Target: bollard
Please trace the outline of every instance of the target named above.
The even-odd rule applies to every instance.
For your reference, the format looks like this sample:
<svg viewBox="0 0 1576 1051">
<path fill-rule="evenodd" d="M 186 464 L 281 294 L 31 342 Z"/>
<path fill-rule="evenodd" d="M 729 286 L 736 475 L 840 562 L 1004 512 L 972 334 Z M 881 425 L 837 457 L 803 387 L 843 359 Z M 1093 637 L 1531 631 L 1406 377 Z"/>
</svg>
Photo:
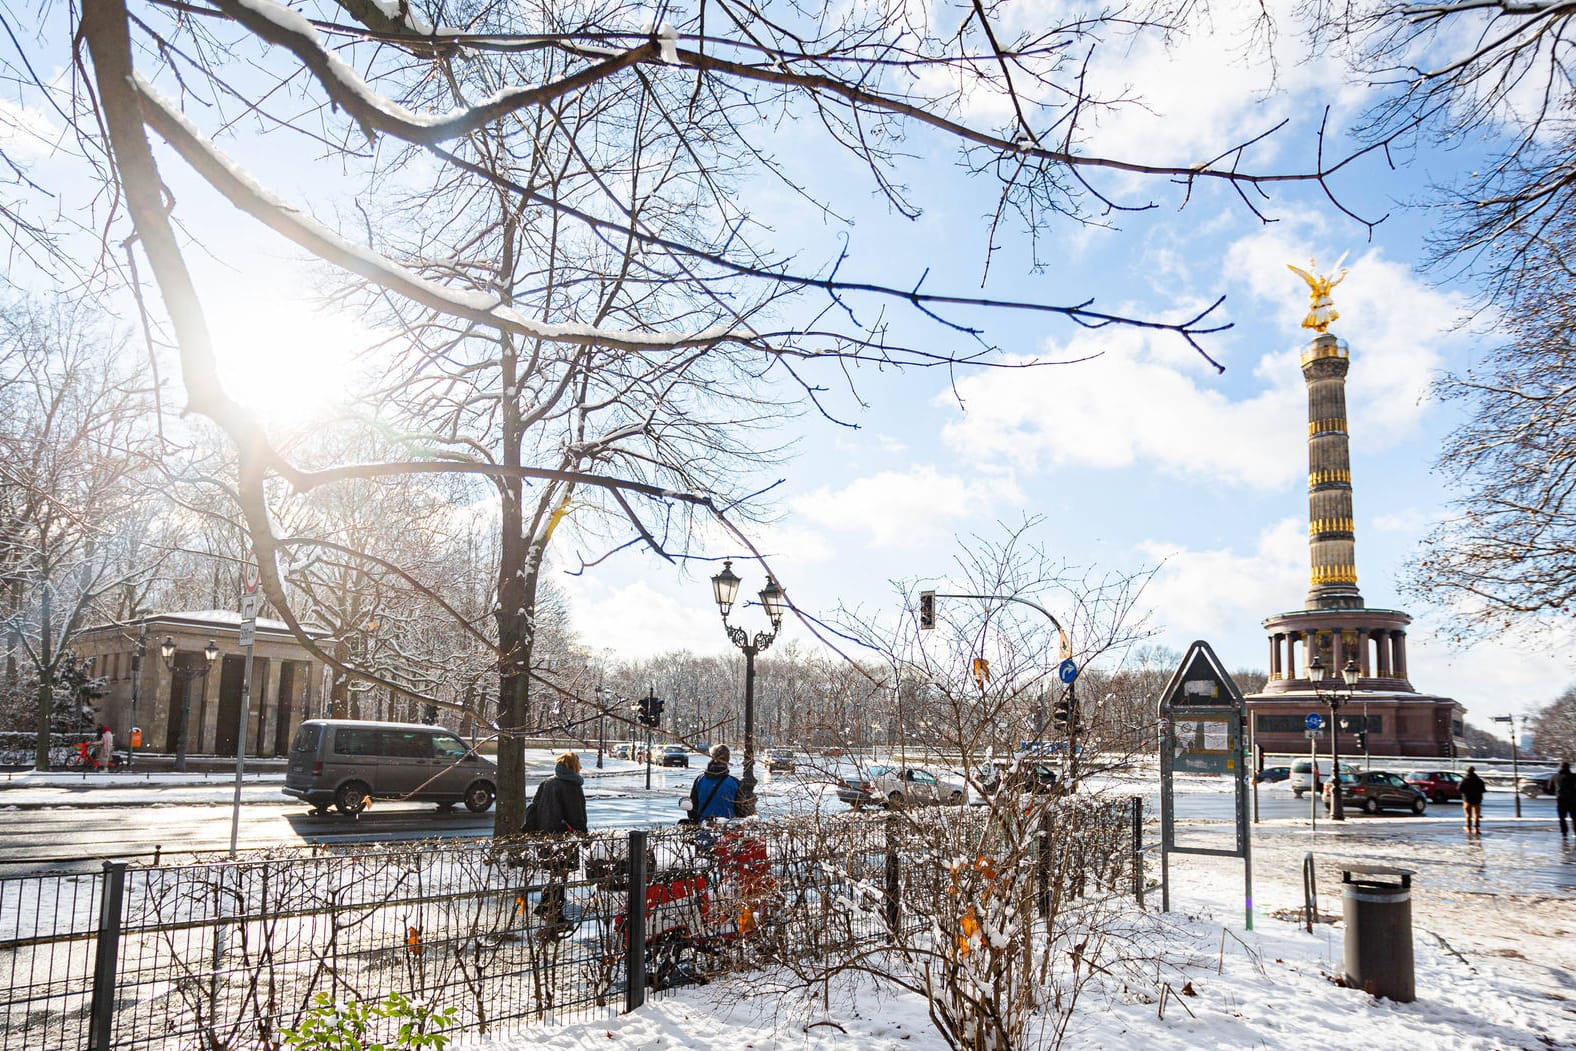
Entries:
<svg viewBox="0 0 1576 1051">
<path fill-rule="evenodd" d="M 1372 866 L 1343 868 L 1343 912 L 1345 923 L 1344 969 L 1346 985 L 1404 1004 L 1415 1000 L 1415 974 L 1411 924 L 1410 885 L 1413 870 L 1376 865 Z M 1383 879 L 1391 876 L 1399 882 Z"/>
</svg>

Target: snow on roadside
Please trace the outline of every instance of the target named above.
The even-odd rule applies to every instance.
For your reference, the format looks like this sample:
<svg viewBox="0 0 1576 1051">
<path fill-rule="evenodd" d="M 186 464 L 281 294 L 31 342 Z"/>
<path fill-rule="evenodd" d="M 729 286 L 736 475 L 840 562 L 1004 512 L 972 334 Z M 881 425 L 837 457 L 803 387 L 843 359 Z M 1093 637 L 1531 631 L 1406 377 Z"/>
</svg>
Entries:
<svg viewBox="0 0 1576 1051">
<path fill-rule="evenodd" d="M 1255 866 L 1255 930 L 1244 930 L 1240 861 L 1192 856 L 1173 866 L 1172 913 L 1154 915 L 1139 955 L 1149 958 L 1142 982 L 1111 981 L 1083 993 L 1062 1047 L 1107 1050 L 1128 1047 L 1280 1049 L 1437 1046 L 1460 1050 L 1576 1048 L 1576 912 L 1568 895 L 1460 892 L 1414 886 L 1413 917 L 1417 1000 L 1406 1005 L 1340 986 L 1345 932 L 1335 872 L 1321 871 L 1320 921 L 1310 935 L 1297 921 L 1303 895 L 1296 877 L 1302 842 L 1291 834 L 1278 848 L 1267 843 Z M 530 1029 L 516 1035 L 458 1040 L 455 1051 L 525 1051 L 542 1047 L 628 1051 L 665 1048 L 730 1051 L 746 1048 L 791 1051 L 940 1051 L 947 1046 L 927 1020 L 925 1002 L 917 995 L 865 983 L 853 992 L 832 992 L 830 1004 L 783 994 L 758 975 L 745 975 L 679 991 L 626 1016 Z"/>
</svg>

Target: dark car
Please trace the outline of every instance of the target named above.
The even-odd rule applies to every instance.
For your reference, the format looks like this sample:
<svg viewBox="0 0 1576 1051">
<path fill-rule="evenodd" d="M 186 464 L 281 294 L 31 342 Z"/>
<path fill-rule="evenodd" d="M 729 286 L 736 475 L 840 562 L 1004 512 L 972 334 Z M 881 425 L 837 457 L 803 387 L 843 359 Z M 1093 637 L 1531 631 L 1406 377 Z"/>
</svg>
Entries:
<svg viewBox="0 0 1576 1051">
<path fill-rule="evenodd" d="M 665 746 L 662 751 L 659 764 L 664 767 L 682 767 L 687 768 L 689 764 L 688 751 L 683 745 L 674 744 Z"/>
<path fill-rule="evenodd" d="M 1536 798 L 1542 795 L 1555 795 L 1557 791 L 1555 780 L 1558 775 L 1558 770 L 1546 770 L 1526 773 L 1522 774 L 1518 783 L 1518 792 L 1530 798 Z"/>
<path fill-rule="evenodd" d="M 1056 769 L 1050 764 L 1021 761 L 1015 764 L 1002 763 L 983 768 L 978 775 L 980 786 L 986 795 L 993 795 L 1004 788 L 1011 792 L 1038 794 L 1060 794 L 1061 788 Z"/>
<path fill-rule="evenodd" d="M 1418 815 L 1426 813 L 1427 800 L 1421 791 L 1407 783 L 1399 774 L 1371 770 L 1354 773 L 1343 773 L 1340 778 L 1343 808 L 1359 808 L 1369 814 L 1376 814 L 1385 809 L 1403 809 Z M 1326 781 L 1322 796 L 1327 810 L 1332 809 L 1331 790 L 1333 783 Z"/>
<path fill-rule="evenodd" d="M 1404 780 L 1426 796 L 1431 802 L 1438 803 L 1461 800 L 1460 783 L 1463 775 L 1450 771 L 1417 771 L 1405 775 Z"/>
<path fill-rule="evenodd" d="M 765 766 L 769 773 L 790 773 L 795 770 L 796 762 L 794 754 L 790 749 L 773 749 L 767 752 Z"/>
<path fill-rule="evenodd" d="M 1270 766 L 1254 774 L 1253 779 L 1254 783 L 1274 783 L 1287 780 L 1290 776 L 1290 766 Z"/>
</svg>

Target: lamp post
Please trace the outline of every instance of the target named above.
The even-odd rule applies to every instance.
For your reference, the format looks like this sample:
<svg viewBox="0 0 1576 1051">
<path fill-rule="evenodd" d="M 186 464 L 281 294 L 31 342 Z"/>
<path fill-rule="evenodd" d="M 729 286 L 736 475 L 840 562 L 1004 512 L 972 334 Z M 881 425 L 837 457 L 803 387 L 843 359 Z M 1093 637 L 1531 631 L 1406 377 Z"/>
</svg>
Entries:
<svg viewBox="0 0 1576 1051">
<path fill-rule="evenodd" d="M 715 600 L 720 611 L 724 628 L 731 642 L 744 653 L 746 664 L 744 708 L 744 752 L 739 794 L 743 809 L 753 813 L 756 782 L 754 764 L 754 662 L 756 655 L 766 650 L 774 641 L 786 609 L 785 594 L 772 576 L 768 575 L 767 585 L 759 592 L 759 599 L 772 625 L 771 632 L 759 632 L 752 637 L 743 629 L 728 624 L 727 618 L 737 596 L 741 579 L 731 571 L 731 560 L 725 560 L 723 571 L 711 578 Z"/>
<path fill-rule="evenodd" d="M 1344 810 L 1341 790 L 1338 739 L 1339 728 L 1337 714 L 1342 704 L 1342 699 L 1338 686 L 1327 691 L 1318 688 L 1329 672 L 1322 662 L 1316 653 L 1310 662 L 1308 669 L 1318 698 L 1329 706 L 1330 712 L 1330 727 L 1332 762 L 1331 785 L 1332 804 L 1331 820 L 1344 821 Z M 1349 658 L 1341 672 L 1345 683 L 1348 701 L 1354 691 L 1359 675 L 1359 668 L 1354 658 Z"/>
<path fill-rule="evenodd" d="M 192 667 L 176 667 L 175 658 L 177 648 L 173 638 L 167 637 L 160 646 L 161 656 L 172 677 L 172 681 L 180 681 L 184 684 L 179 721 L 179 730 L 174 768 L 175 772 L 185 772 L 189 730 L 190 699 L 191 681 L 196 678 L 205 681 L 220 652 L 212 639 L 203 651 L 205 661 L 203 665 Z"/>
<path fill-rule="evenodd" d="M 1509 731 L 1512 748 L 1513 778 L 1513 791 L 1515 815 L 1518 819 L 1522 816 L 1521 805 L 1521 787 L 1519 781 L 1519 736 L 1517 732 L 1517 717 L 1513 715 L 1491 716 L 1491 721 L 1509 724 Z"/>
</svg>

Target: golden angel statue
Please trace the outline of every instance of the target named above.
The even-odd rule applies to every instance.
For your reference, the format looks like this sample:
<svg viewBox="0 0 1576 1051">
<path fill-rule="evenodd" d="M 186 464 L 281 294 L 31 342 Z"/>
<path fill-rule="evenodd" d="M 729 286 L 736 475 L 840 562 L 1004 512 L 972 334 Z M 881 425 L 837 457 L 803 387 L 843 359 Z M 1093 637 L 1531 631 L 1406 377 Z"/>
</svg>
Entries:
<svg viewBox="0 0 1576 1051">
<path fill-rule="evenodd" d="M 1333 322 L 1339 318 L 1330 294 L 1332 289 L 1343 281 L 1348 271 L 1340 266 L 1347 256 L 1344 252 L 1335 265 L 1339 272 L 1334 278 L 1317 275 L 1288 263 L 1288 268 L 1299 276 L 1308 284 L 1310 291 L 1310 310 L 1301 323 L 1301 327 L 1311 329 L 1319 333 L 1325 333 Z M 1309 268 L 1314 271 L 1316 267 L 1314 260 L 1310 259 Z"/>
</svg>

